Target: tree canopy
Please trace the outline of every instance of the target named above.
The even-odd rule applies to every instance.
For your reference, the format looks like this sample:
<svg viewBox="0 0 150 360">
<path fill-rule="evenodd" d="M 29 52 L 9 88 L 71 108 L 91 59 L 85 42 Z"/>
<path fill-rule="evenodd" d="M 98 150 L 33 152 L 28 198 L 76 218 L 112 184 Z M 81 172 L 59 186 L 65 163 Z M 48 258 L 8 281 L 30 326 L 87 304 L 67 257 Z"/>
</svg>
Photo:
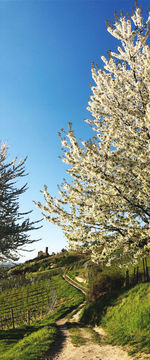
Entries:
<svg viewBox="0 0 150 360">
<path fill-rule="evenodd" d="M 66 171 L 71 175 L 72 181 L 69 182 L 65 180 L 59 188 L 60 198 L 51 197 L 46 186 L 43 192 L 46 204 L 36 203 L 48 221 L 54 223 L 62 228 L 69 242 L 69 246 L 76 248 L 79 246 L 88 248 L 91 252 L 91 256 L 94 261 L 110 264 L 116 258 L 136 262 L 138 258 L 148 253 L 150 249 L 150 182 L 149 178 L 150 166 L 150 158 L 149 154 L 150 146 L 150 49 L 148 43 L 148 38 L 150 31 L 150 16 L 144 24 L 141 8 L 136 7 L 132 15 L 125 16 L 121 13 L 120 19 L 115 14 L 115 21 L 112 25 L 107 23 L 107 31 L 120 42 L 116 52 L 108 51 L 108 58 L 101 56 L 104 64 L 102 70 L 96 65 L 92 64 L 92 76 L 94 83 L 91 87 L 92 94 L 87 107 L 91 114 L 91 118 L 86 120 L 95 133 L 93 137 L 87 141 L 77 141 L 70 123 L 68 133 L 61 131 L 60 136 L 63 148 L 62 160 L 70 166 Z"/>
<path fill-rule="evenodd" d="M 34 225 L 40 221 L 30 222 L 29 218 L 25 218 L 23 217 L 31 212 L 21 213 L 19 211 L 19 196 L 25 192 L 27 188 L 27 183 L 19 188 L 16 184 L 17 180 L 25 176 L 25 165 L 26 159 L 20 160 L 17 164 L 17 159 L 10 161 L 7 160 L 8 152 L 8 148 L 6 144 L 3 144 L 0 149 L 0 261 L 13 260 L 18 260 L 18 250 L 21 249 L 23 245 L 30 244 L 37 240 L 30 240 L 30 236 L 28 233 L 29 231 L 35 229 L 39 229 Z"/>
</svg>

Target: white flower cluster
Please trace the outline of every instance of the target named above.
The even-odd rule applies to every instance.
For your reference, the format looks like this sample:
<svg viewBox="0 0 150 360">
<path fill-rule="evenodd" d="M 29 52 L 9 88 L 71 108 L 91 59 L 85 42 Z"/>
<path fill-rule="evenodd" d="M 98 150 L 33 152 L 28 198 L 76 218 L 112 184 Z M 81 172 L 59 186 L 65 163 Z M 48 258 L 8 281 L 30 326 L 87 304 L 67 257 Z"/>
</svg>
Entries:
<svg viewBox="0 0 150 360">
<path fill-rule="evenodd" d="M 121 42 L 117 52 L 109 53 L 109 59 L 102 57 L 104 64 L 103 70 L 92 67 L 92 76 L 96 86 L 92 86 L 93 93 L 88 104 L 88 109 L 93 117 L 86 121 L 92 125 L 95 135 L 88 141 L 78 142 L 70 124 L 68 133 L 64 138 L 64 134 L 60 134 L 63 147 L 63 161 L 71 166 L 67 171 L 73 179 L 71 183 L 65 181 L 60 188 L 60 199 L 52 198 L 49 194 L 45 185 L 44 192 L 46 204 L 37 203 L 38 207 L 42 209 L 47 220 L 54 223 L 62 228 L 69 242 L 69 246 L 73 248 L 81 247 L 90 251 L 93 261 L 107 263 L 109 266 L 114 259 L 136 262 L 141 257 L 148 253 L 150 249 L 150 181 L 149 176 L 150 170 L 150 50 L 147 41 L 149 30 L 149 19 L 146 27 L 143 23 L 141 11 L 138 7 L 130 20 L 122 16 L 113 26 L 108 26 L 108 31 Z"/>
</svg>

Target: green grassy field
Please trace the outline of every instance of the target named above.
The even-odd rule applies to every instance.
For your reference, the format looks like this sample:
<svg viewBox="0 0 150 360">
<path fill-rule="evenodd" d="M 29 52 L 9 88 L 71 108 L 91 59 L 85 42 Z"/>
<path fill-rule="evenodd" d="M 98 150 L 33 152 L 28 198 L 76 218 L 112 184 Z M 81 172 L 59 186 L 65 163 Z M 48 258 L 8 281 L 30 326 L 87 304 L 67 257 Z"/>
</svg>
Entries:
<svg viewBox="0 0 150 360">
<path fill-rule="evenodd" d="M 74 307 L 80 304 L 84 299 L 84 295 L 76 289 L 64 281 L 60 275 L 58 275 L 51 278 L 50 282 L 53 289 L 55 287 L 57 298 L 57 302 L 55 305 L 55 309 L 48 314 L 48 312 L 45 316 L 41 314 L 38 320 L 34 321 L 30 325 L 21 325 L 14 329 L 11 328 L 3 330 L 0 330 L 0 360 L 35 360 L 47 352 L 50 347 L 53 343 L 56 337 L 57 333 L 57 329 L 55 325 L 56 320 L 61 316 Z M 7 304 L 12 307 L 20 301 L 19 296 L 19 289 L 11 289 L 9 293 L 9 299 L 7 298 Z M 46 286 L 45 279 L 41 285 L 41 289 L 44 290 L 44 286 Z M 26 292 L 25 286 L 22 291 Z M 8 289 L 7 291 L 7 295 L 8 297 Z M 21 297 L 21 291 L 20 293 L 20 299 Z M 14 295 L 14 301 L 12 300 Z M 38 292 L 40 290 L 37 288 Z M 18 291 L 16 294 L 16 290 Z M 41 298 L 42 300 L 42 293 Z"/>
</svg>

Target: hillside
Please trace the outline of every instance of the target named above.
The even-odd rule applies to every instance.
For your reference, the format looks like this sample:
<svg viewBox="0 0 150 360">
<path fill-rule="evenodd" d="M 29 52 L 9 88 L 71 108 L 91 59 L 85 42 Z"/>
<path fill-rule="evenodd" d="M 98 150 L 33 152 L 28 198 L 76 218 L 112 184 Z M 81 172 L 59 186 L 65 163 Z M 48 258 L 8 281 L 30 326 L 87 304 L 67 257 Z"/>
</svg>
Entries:
<svg viewBox="0 0 150 360">
<path fill-rule="evenodd" d="M 128 290 L 123 290 L 117 293 L 112 294 L 108 293 L 104 295 L 91 304 L 87 304 L 83 311 L 81 315 L 81 321 L 87 325 L 95 325 L 102 326 L 106 331 L 108 335 L 107 341 L 110 343 L 120 345 L 130 345 L 130 354 L 135 354 L 142 351 L 146 354 L 149 354 L 150 359 L 150 320 L 150 283 L 138 284 L 132 288 Z"/>
<path fill-rule="evenodd" d="M 101 326 L 106 330 L 106 334 L 105 342 L 120 345 L 130 345 L 130 353 L 135 353 L 143 352 L 150 355 L 150 340 L 149 336 L 150 330 L 149 324 L 150 312 L 149 300 L 150 294 L 150 283 L 141 283 L 134 286 L 135 276 L 135 270 L 131 268 L 130 273 L 131 289 L 127 290 L 123 287 L 125 284 L 125 270 L 119 270 L 117 264 L 113 267 L 109 269 L 103 269 L 96 265 L 93 265 L 89 260 L 88 254 L 83 256 L 81 253 L 72 253 L 64 252 L 52 256 L 37 258 L 14 267 L 8 270 L 7 277 L 0 280 L 0 360 L 40 360 L 45 358 L 40 357 L 51 350 L 58 341 L 59 335 L 59 328 L 56 324 L 57 319 L 76 308 L 84 301 L 85 295 L 74 286 L 84 291 L 86 295 L 86 302 L 82 311 L 78 325 L 78 331 L 75 324 L 72 329 L 73 333 L 69 332 L 69 339 L 75 339 L 76 345 L 81 346 L 86 346 L 87 342 L 84 338 L 82 329 L 84 325 L 87 334 L 87 326 Z M 142 264 L 139 263 L 138 270 L 138 281 L 144 279 L 142 272 Z"/>
</svg>

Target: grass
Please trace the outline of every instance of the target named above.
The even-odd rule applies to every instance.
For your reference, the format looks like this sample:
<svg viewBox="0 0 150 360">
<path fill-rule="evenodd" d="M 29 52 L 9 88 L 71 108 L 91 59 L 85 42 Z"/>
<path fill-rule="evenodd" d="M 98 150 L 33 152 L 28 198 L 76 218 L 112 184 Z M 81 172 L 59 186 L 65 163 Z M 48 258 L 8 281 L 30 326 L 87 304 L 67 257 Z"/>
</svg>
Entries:
<svg viewBox="0 0 150 360">
<path fill-rule="evenodd" d="M 71 337 L 71 341 L 74 346 L 79 346 L 84 345 L 86 344 L 88 339 L 87 339 L 84 337 L 82 335 L 79 327 L 75 326 L 72 325 L 69 329 L 69 332 Z"/>
<path fill-rule="evenodd" d="M 72 312 L 67 315 L 67 319 L 68 321 L 80 310 L 78 308 L 75 308 Z"/>
<path fill-rule="evenodd" d="M 95 267 L 95 274 L 92 267 L 86 269 L 82 268 L 81 257 L 62 255 L 60 256 L 43 259 L 35 261 L 24 265 L 24 267 L 30 267 L 30 275 L 26 272 L 26 278 L 15 284 L 15 279 L 8 281 L 1 282 L 2 290 L 0 296 L 1 314 L 7 313 L 8 309 L 14 309 L 14 316 L 18 316 L 21 309 L 26 312 L 29 309 L 33 310 L 38 308 L 39 312 L 36 322 L 33 316 L 30 322 L 30 327 L 23 323 L 23 318 L 20 318 L 18 325 L 15 319 L 16 329 L 10 329 L 0 330 L 0 360 L 37 360 L 50 349 L 57 336 L 57 328 L 55 325 L 56 320 L 79 305 L 84 299 L 84 295 L 63 280 L 59 273 L 57 276 L 56 273 L 61 271 L 60 266 L 66 266 L 66 269 L 70 267 L 72 277 L 78 276 L 88 278 L 88 271 L 91 282 L 101 275 L 99 267 Z M 98 299 L 94 302 L 88 305 L 82 310 L 81 319 L 82 323 L 94 325 L 102 325 L 106 330 L 109 335 L 109 341 L 116 344 L 131 344 L 132 354 L 141 351 L 150 354 L 150 283 L 144 283 L 136 286 L 128 291 L 123 290 L 119 293 L 108 293 Z M 83 328 L 83 332 L 76 326 L 72 325 L 69 331 L 74 345 L 84 345 L 88 340 L 88 331 L 92 342 L 99 343 L 100 339 L 98 335 L 90 328 Z M 57 300 L 53 313 L 50 309 L 51 296 L 56 293 Z M 134 269 L 130 267 L 129 272 L 132 279 Z M 139 262 L 139 272 L 142 272 L 142 262 Z M 117 266 L 111 267 L 110 272 L 114 272 Z M 55 270 L 49 268 L 54 265 L 58 266 Z M 125 276 L 125 269 L 120 270 L 120 272 Z M 31 273 L 38 268 L 38 273 Z M 43 299 L 44 303 L 45 315 L 43 312 Z M 150 265 L 150 256 L 148 260 L 148 265 Z"/>
<path fill-rule="evenodd" d="M 88 271 L 82 268 L 80 270 L 80 267 L 77 271 L 77 269 L 72 269 L 74 270 L 67 271 L 67 275 L 74 281 L 80 285 L 81 285 L 86 288 L 88 287 L 87 278 L 85 278 L 85 276 L 86 272 Z M 83 281 L 79 281 L 75 278 L 77 277 L 81 277 L 79 278 L 84 280 Z M 84 281 L 85 279 L 86 281 L 86 282 Z"/>
<path fill-rule="evenodd" d="M 113 300 L 113 298 L 112 294 L 108 293 L 99 298 L 95 301 L 91 303 L 87 303 L 85 307 L 82 310 L 80 316 L 80 322 L 86 325 L 92 325 L 90 326 L 99 325 L 101 319 L 103 314 L 103 312 L 105 312 L 107 308 L 107 306 L 109 306 Z M 116 294 L 113 296 L 115 297 L 118 295 Z"/>
<path fill-rule="evenodd" d="M 88 257 L 80 253 L 72 252 L 65 251 L 55 255 L 43 256 L 35 258 L 31 260 L 25 262 L 25 263 L 15 266 L 8 271 L 10 275 L 15 274 L 35 272 L 39 271 L 37 272 L 48 270 L 52 267 L 54 266 L 61 267 L 67 267 L 77 263 L 81 261 L 85 256 L 85 260 Z"/>
<path fill-rule="evenodd" d="M 48 313 L 51 309 L 54 304 L 55 307 L 61 304 L 66 305 L 68 301 L 74 301 L 76 305 L 76 298 L 80 299 L 81 303 L 84 297 L 84 296 L 74 288 L 64 281 L 60 275 L 55 275 L 57 276 L 53 276 L 49 279 L 38 280 L 33 283 L 28 283 L 24 285 L 19 286 L 15 286 L 11 289 L 7 289 L 0 293 L 0 319 L 2 322 L 4 328 L 6 328 L 6 318 L 7 320 L 7 326 L 12 328 L 11 310 L 13 310 L 14 318 L 16 327 L 22 324 L 27 322 L 27 313 L 30 309 L 30 323 L 35 322 L 35 317 L 38 318 Z"/>
<path fill-rule="evenodd" d="M 54 269 L 48 269 L 38 272 L 34 272 L 26 273 L 26 279 L 30 279 L 32 278 L 36 279 L 37 278 L 41 278 L 41 280 L 43 276 L 43 279 L 46 275 L 50 276 L 54 276 L 60 274 L 62 274 L 62 270 L 61 267 L 58 267 Z"/>
<path fill-rule="evenodd" d="M 107 333 L 109 336 L 108 341 L 114 344 L 123 345 L 129 344 L 131 348 L 131 353 L 143 352 L 149 355 L 150 351 L 150 283 L 142 283 L 137 285 L 129 290 L 123 290 L 119 293 L 109 293 L 104 295 L 94 302 L 86 306 L 81 313 L 80 320 L 86 324 L 96 325 L 94 324 L 100 325 L 105 328 Z"/>
<path fill-rule="evenodd" d="M 100 337 L 98 333 L 97 334 L 95 330 L 94 332 L 94 329 L 87 327 L 89 328 L 84 328 L 85 331 L 90 334 L 92 343 L 100 345 L 102 343 Z"/>
<path fill-rule="evenodd" d="M 84 345 L 87 343 L 99 344 L 101 343 L 100 336 L 91 328 L 84 327 L 80 327 L 77 325 L 70 324 L 72 325 L 68 326 L 70 335 L 71 337 L 71 341 L 74 346 L 79 346 Z"/>
<path fill-rule="evenodd" d="M 43 318 L 39 319 L 35 321 L 29 326 L 23 325 L 15 329 L 4 330 L 0 330 L 0 360 L 37 360 L 50 349 L 57 335 L 57 329 L 55 325 L 56 320 L 64 315 L 82 302 L 84 298 L 84 295 L 76 289 L 62 279 L 60 275 L 56 275 L 52 280 L 56 290 L 58 302 L 56 307 L 53 312 Z"/>
<path fill-rule="evenodd" d="M 150 353 L 150 283 L 138 285 L 126 292 L 117 299 L 114 302 L 113 306 L 108 307 L 106 314 L 102 316 L 101 323 L 106 329 L 110 335 L 113 342 L 123 345 L 128 344 L 132 345 L 133 352 L 142 351 L 146 353 Z"/>
<path fill-rule="evenodd" d="M 38 357 L 44 354 L 49 349 L 51 344 L 54 342 L 57 332 L 56 328 L 53 326 L 46 326 L 46 327 L 39 328 L 41 329 L 35 331 L 29 335 L 25 333 L 23 338 L 14 344 L 10 341 L 11 343 L 10 349 L 6 348 L 6 341 L 4 342 L 2 347 L 1 349 L 0 360 L 34 360 Z M 3 351 L 6 350 L 3 354 L 2 349 L 3 347 Z M 5 345 L 5 349 L 4 348 Z"/>
</svg>

